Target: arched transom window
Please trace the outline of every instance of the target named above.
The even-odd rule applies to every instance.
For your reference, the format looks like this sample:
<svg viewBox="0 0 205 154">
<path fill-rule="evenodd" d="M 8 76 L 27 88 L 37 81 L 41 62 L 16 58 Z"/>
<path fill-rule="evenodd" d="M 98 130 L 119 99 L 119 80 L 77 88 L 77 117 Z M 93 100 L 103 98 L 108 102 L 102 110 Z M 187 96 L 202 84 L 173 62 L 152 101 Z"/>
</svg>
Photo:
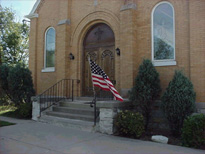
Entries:
<svg viewBox="0 0 205 154">
<path fill-rule="evenodd" d="M 45 48 L 44 63 L 44 68 L 54 68 L 55 66 L 55 36 L 56 38 L 55 34 L 55 30 L 52 26 L 51 28 L 48 28 L 45 34 Z"/>
<path fill-rule="evenodd" d="M 172 5 L 168 2 L 160 2 L 153 8 L 152 15 L 152 59 L 155 65 L 155 66 L 168 65 L 176 65 L 175 58 L 175 36 L 174 9 Z"/>
</svg>

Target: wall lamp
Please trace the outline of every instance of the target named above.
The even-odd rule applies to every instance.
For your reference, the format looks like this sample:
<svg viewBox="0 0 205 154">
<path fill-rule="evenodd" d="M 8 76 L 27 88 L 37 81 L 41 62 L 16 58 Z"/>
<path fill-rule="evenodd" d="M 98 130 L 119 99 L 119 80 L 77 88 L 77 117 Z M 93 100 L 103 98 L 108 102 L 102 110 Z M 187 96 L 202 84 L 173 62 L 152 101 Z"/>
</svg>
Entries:
<svg viewBox="0 0 205 154">
<path fill-rule="evenodd" d="M 74 56 L 71 52 L 69 55 L 70 60 L 74 60 L 75 57 Z"/>
<path fill-rule="evenodd" d="M 120 50 L 121 49 L 117 48 L 115 49 L 118 56 L 120 56 Z"/>
</svg>

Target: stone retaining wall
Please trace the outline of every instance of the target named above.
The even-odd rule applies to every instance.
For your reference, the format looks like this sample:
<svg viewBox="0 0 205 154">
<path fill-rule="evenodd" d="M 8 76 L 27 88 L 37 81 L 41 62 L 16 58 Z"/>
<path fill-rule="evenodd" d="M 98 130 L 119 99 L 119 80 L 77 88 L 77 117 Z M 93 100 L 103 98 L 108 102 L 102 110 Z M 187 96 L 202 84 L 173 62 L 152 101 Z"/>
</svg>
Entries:
<svg viewBox="0 0 205 154">
<path fill-rule="evenodd" d="M 99 108 L 100 113 L 99 118 L 98 131 L 102 132 L 100 133 L 110 134 L 114 134 L 116 131 L 114 127 L 114 123 L 117 113 L 121 110 L 129 109 L 131 105 L 132 104 L 128 101 L 121 102 L 117 101 L 99 101 L 98 103 L 97 101 L 96 107 Z"/>
</svg>

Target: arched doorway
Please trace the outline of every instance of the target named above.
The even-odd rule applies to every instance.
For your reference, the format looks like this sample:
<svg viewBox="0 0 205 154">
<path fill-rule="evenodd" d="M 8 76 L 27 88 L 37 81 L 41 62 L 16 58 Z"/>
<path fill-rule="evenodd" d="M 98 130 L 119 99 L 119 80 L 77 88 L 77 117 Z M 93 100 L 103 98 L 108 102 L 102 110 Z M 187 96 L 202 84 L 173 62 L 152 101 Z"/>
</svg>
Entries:
<svg viewBox="0 0 205 154">
<path fill-rule="evenodd" d="M 115 53 L 114 55 L 115 47 L 115 39 L 114 34 L 111 28 L 107 25 L 103 23 L 99 23 L 91 27 L 87 33 L 84 40 L 83 45 L 84 50 L 83 51 L 84 58 L 83 59 L 83 85 L 82 92 L 83 96 L 93 96 L 93 89 L 91 75 L 89 63 L 88 58 L 89 57 L 99 65 L 105 72 L 109 77 L 111 81 L 115 82 Z M 109 95 L 111 95 L 105 92 L 103 93 L 99 93 L 100 89 L 95 87 L 97 92 L 97 95 L 102 95 L 99 97 L 105 97 Z"/>
</svg>

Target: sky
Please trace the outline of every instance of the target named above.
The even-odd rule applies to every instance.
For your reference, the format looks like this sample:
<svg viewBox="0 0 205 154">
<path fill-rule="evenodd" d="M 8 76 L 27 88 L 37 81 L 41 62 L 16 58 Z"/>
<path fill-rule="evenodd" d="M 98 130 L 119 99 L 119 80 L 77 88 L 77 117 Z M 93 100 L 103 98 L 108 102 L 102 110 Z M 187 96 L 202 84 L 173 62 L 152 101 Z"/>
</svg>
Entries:
<svg viewBox="0 0 205 154">
<path fill-rule="evenodd" d="M 21 22 L 24 18 L 24 16 L 29 14 L 32 9 L 34 5 L 37 0 L 0 0 L 0 5 L 3 7 L 7 7 L 11 8 L 15 11 L 16 15 L 16 21 Z"/>
</svg>

